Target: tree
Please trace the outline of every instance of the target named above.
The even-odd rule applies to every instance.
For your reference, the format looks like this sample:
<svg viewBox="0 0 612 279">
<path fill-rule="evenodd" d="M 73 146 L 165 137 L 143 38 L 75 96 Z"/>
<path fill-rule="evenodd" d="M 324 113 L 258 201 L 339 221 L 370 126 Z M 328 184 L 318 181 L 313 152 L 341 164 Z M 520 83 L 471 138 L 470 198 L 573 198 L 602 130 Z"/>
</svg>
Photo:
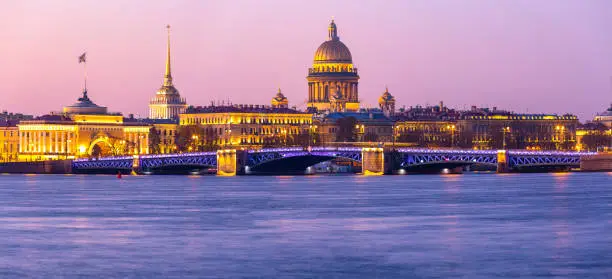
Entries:
<svg viewBox="0 0 612 279">
<path fill-rule="evenodd" d="M 379 137 L 378 136 L 377 134 L 371 132 L 367 132 L 363 137 L 363 141 L 366 142 L 377 142 Z"/>
<path fill-rule="evenodd" d="M 611 144 L 612 139 L 608 136 L 602 133 L 598 134 L 588 134 L 583 136 L 582 139 L 581 143 L 582 145 L 582 149 L 590 151 L 596 151 Z"/>
<path fill-rule="evenodd" d="M 178 128 L 175 135 L 175 141 L 177 148 L 178 152 L 187 152 L 210 151 L 215 151 L 219 149 L 219 138 L 216 133 L 216 129 L 204 128 L 198 125 L 185 125 Z"/>
<path fill-rule="evenodd" d="M 336 133 L 336 142 L 356 142 L 357 127 L 356 129 L 357 122 L 358 124 L 357 119 L 351 116 L 352 117 L 346 117 L 338 119 L 336 122 L 338 129 Z"/>
<path fill-rule="evenodd" d="M 150 154 L 157 154 L 161 153 L 160 144 L 161 142 L 159 132 L 155 127 L 152 127 L 149 132 L 149 150 Z"/>
</svg>

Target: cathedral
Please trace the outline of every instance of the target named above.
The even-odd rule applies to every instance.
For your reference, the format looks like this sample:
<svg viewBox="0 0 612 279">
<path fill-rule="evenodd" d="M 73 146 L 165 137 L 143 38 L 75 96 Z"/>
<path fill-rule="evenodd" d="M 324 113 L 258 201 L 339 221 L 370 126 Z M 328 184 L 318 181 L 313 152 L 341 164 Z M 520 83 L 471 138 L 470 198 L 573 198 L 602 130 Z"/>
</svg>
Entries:
<svg viewBox="0 0 612 279">
<path fill-rule="evenodd" d="M 154 119 L 178 119 L 178 114 L 185 112 L 187 105 L 185 99 L 180 97 L 178 90 L 174 87 L 171 73 L 170 56 L 170 25 L 167 26 L 168 32 L 167 53 L 166 66 L 163 84 L 149 104 L 149 118 Z"/>
<path fill-rule="evenodd" d="M 328 28 L 328 40 L 322 43 L 316 51 L 312 68 L 309 68 L 307 79 L 308 83 L 308 108 L 315 108 L 319 111 L 341 112 L 346 111 L 359 111 L 358 84 L 359 77 L 357 69 L 353 67 L 352 56 L 347 46 L 340 41 L 336 24 L 333 19 Z"/>
</svg>

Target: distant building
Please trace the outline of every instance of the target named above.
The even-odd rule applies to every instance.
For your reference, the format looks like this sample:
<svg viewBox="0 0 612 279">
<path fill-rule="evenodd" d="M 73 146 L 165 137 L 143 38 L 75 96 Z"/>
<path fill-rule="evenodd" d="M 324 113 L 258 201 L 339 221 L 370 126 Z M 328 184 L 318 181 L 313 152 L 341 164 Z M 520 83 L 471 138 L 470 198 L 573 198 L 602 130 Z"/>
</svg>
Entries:
<svg viewBox="0 0 612 279">
<path fill-rule="evenodd" d="M 7 122 L 16 123 L 22 120 L 29 120 L 35 118 L 31 115 L 27 115 L 20 113 L 10 113 L 6 111 L 3 111 L 0 115 L 0 122 Z"/>
<path fill-rule="evenodd" d="M 593 122 L 600 123 L 604 125 L 609 128 L 612 128 L 612 104 L 610 104 L 610 107 L 605 111 L 596 115 L 593 120 Z"/>
<path fill-rule="evenodd" d="M 576 134 L 576 149 L 580 151 L 601 151 L 612 150 L 612 129 L 608 126 L 601 122 L 588 122 L 590 123 L 581 124 L 577 127 Z"/>
<path fill-rule="evenodd" d="M 185 99 L 181 97 L 177 89 L 174 87 L 171 73 L 170 50 L 170 39 L 169 26 L 167 26 L 168 30 L 167 55 L 165 72 L 163 84 L 149 104 L 149 118 L 154 119 L 177 119 L 179 114 L 184 112 L 186 110 L 187 106 Z"/>
<path fill-rule="evenodd" d="M 4 162 L 11 161 L 15 161 L 18 159 L 19 143 L 19 136 L 18 127 L 15 125 L 19 122 L 15 121 L 8 121 L 0 120 L 0 161 Z"/>
<path fill-rule="evenodd" d="M 247 147 L 256 148 L 270 146 L 307 146 L 310 140 L 312 121 L 312 114 L 286 108 L 255 105 L 234 105 L 228 106 L 189 107 L 185 113 L 180 115 L 177 143 L 180 151 L 213 150 L 219 147 Z"/>
<path fill-rule="evenodd" d="M 479 110 L 474 108 L 470 111 L 462 112 L 456 122 L 458 135 L 458 146 L 467 148 L 480 149 L 516 149 L 539 150 L 574 150 L 576 146 L 576 128 L 578 124 L 577 116 L 567 114 L 562 116 L 551 114 L 518 114 L 510 112 L 494 110 Z"/>
<path fill-rule="evenodd" d="M 273 108 L 288 108 L 288 100 L 283 93 L 282 93 L 280 88 L 279 88 L 277 93 L 273 99 L 272 98 L 271 104 Z"/>
<path fill-rule="evenodd" d="M 332 110 L 338 112 L 345 111 L 357 111 L 359 108 L 358 85 L 359 76 L 357 70 L 353 65 L 352 56 L 347 46 L 343 43 L 339 39 L 336 23 L 332 20 L 328 29 L 328 40 L 321 44 L 315 53 L 313 65 L 309 70 L 307 78 L 308 84 L 308 107 L 315 108 L 319 111 L 327 111 Z"/>
<path fill-rule="evenodd" d="M 381 142 L 392 142 L 393 138 L 393 128 L 394 122 L 390 118 L 386 117 L 381 110 L 374 109 L 370 110 L 362 110 L 359 112 L 338 112 L 330 113 L 317 120 L 316 124 L 316 132 L 321 144 L 344 143 L 372 143 L 377 144 Z"/>
</svg>

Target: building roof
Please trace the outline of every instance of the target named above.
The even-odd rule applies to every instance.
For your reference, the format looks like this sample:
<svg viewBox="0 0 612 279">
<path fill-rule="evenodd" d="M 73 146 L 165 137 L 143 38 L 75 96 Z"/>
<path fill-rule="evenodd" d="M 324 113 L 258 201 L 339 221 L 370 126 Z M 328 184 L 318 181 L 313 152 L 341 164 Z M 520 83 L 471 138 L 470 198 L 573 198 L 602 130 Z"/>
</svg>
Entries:
<svg viewBox="0 0 612 279">
<path fill-rule="evenodd" d="M 267 106 L 259 105 L 233 105 L 231 106 L 217 106 L 195 107 L 190 107 L 186 110 L 185 114 L 211 113 L 267 113 L 290 114 L 310 114 L 307 112 L 299 111 L 294 109 L 286 108 L 279 108 Z"/>
<path fill-rule="evenodd" d="M 315 63 L 352 63 L 352 56 L 348 48 L 345 44 L 341 42 L 339 37 L 337 35 L 337 27 L 333 19 L 329 26 L 328 31 L 328 40 L 322 43 L 316 51 L 315 53 L 314 60 Z"/>
<path fill-rule="evenodd" d="M 612 117 L 612 104 L 610 104 L 610 107 L 605 111 L 597 114 L 597 116 L 608 116 Z"/>
<path fill-rule="evenodd" d="M 365 123 L 389 124 L 392 125 L 393 121 L 389 118 L 379 111 L 367 111 L 363 112 L 336 112 L 328 114 L 323 117 L 323 122 L 334 123 L 339 119 L 351 117 L 355 118 L 358 122 Z"/>
</svg>

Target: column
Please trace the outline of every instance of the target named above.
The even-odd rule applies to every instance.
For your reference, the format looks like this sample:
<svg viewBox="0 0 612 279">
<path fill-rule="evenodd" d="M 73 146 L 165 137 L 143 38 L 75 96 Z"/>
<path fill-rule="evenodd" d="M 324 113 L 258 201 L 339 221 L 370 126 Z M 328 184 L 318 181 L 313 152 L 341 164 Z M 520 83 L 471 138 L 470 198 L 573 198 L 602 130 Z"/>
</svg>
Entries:
<svg viewBox="0 0 612 279">
<path fill-rule="evenodd" d="M 43 153 L 46 153 L 47 149 L 47 133 L 48 132 L 44 131 L 42 133 L 42 149 Z"/>
<path fill-rule="evenodd" d="M 67 154 L 70 154 L 72 150 L 72 139 L 71 141 L 72 137 L 71 132 L 67 132 L 67 151 L 66 149 Z"/>
<path fill-rule="evenodd" d="M 33 134 L 33 151 L 36 153 L 40 151 L 39 140 L 40 131 L 35 131 Z"/>
<path fill-rule="evenodd" d="M 62 153 L 65 153 L 65 149 L 66 139 L 65 133 L 63 130 L 61 133 L 61 145 L 60 149 Z"/>
<path fill-rule="evenodd" d="M 19 153 L 22 153 L 23 151 L 23 136 L 24 132 L 18 131 L 19 135 L 18 133 L 19 139 Z"/>
<path fill-rule="evenodd" d="M 55 153 L 60 153 L 58 152 L 59 150 L 59 131 L 56 131 L 54 136 L 55 138 L 55 149 L 54 147 Z"/>
<path fill-rule="evenodd" d="M 149 138 L 147 134 L 145 134 L 145 154 L 148 154 L 149 152 Z"/>
</svg>

